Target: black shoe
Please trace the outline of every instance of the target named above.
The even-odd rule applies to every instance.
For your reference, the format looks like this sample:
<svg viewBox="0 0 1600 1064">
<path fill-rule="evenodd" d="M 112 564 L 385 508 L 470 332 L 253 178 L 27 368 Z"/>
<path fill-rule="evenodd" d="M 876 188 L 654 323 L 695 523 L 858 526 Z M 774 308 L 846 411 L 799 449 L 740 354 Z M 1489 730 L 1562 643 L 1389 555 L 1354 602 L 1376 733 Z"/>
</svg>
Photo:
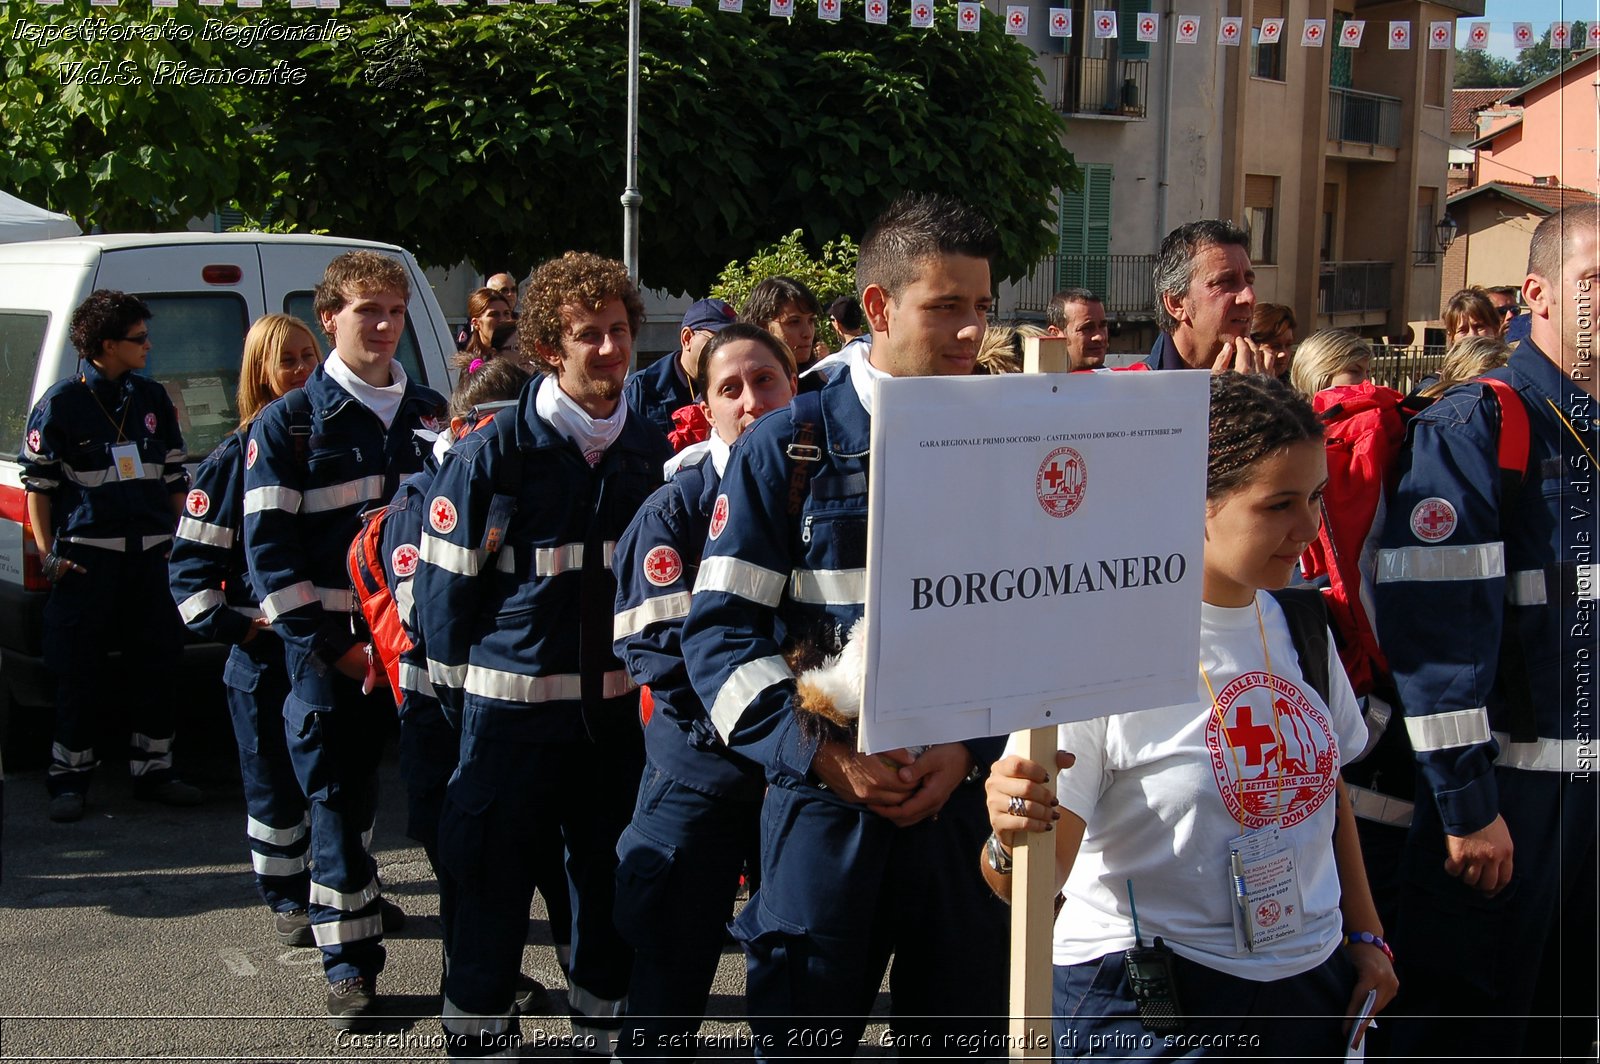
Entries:
<svg viewBox="0 0 1600 1064">
<path fill-rule="evenodd" d="M 197 788 L 180 780 L 169 778 L 158 784 L 146 787 L 135 787 L 134 795 L 138 800 L 155 802 L 172 807 L 192 807 L 200 805 L 203 800 L 202 792 Z"/>
<path fill-rule="evenodd" d="M 550 1004 L 548 989 L 538 980 L 525 974 L 519 974 L 515 988 L 513 1007 L 519 1015 L 532 1015 L 548 1011 Z"/>
<path fill-rule="evenodd" d="M 406 923 L 406 914 L 400 907 L 385 897 L 379 898 L 382 931 L 386 934 L 394 933 L 403 929 Z"/>
<path fill-rule="evenodd" d="M 66 792 L 52 797 L 49 805 L 48 816 L 51 821 L 61 823 L 81 821 L 85 811 L 85 796 L 81 793 Z"/>
<path fill-rule="evenodd" d="M 297 909 L 276 913 L 274 919 L 274 931 L 280 944 L 292 947 L 310 947 L 315 945 L 314 934 L 310 925 L 309 915 L 306 909 Z"/>
<path fill-rule="evenodd" d="M 330 1026 L 343 1031 L 361 1031 L 370 1029 L 374 1021 L 376 1010 L 375 979 L 371 977 L 352 977 L 332 983 L 329 987 L 326 998 L 327 1019 Z"/>
</svg>

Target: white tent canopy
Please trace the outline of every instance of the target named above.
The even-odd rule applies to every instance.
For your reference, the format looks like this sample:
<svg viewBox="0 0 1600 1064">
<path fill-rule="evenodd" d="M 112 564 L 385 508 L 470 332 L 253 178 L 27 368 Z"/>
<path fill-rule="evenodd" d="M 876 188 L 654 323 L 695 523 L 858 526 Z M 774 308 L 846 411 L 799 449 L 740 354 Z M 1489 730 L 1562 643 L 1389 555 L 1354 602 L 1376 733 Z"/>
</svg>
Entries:
<svg viewBox="0 0 1600 1064">
<path fill-rule="evenodd" d="M 81 235 L 81 230 L 71 218 L 37 207 L 0 190 L 0 243 L 48 239 Z"/>
</svg>

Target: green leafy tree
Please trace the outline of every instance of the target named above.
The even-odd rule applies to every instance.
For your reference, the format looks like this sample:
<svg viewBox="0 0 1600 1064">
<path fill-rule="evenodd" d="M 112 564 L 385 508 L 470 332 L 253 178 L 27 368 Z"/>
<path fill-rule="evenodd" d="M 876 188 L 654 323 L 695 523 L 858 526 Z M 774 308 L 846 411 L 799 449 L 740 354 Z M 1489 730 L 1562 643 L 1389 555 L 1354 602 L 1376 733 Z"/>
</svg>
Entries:
<svg viewBox="0 0 1600 1064">
<path fill-rule="evenodd" d="M 701 292 L 723 265 L 798 229 L 813 252 L 845 233 L 860 232 L 893 196 L 906 189 L 950 192 L 985 208 L 1002 234 L 1001 274 L 1020 275 L 1054 242 L 1055 189 L 1075 175 L 1070 154 L 1060 144 L 1060 121 L 1041 96 L 1031 54 L 989 19 L 979 34 L 956 32 L 952 7 L 936 30 L 867 26 L 856 15 L 834 25 L 806 16 L 788 20 L 645 3 L 642 26 L 640 167 L 642 279 L 649 285 Z M 271 171 L 284 175 L 276 215 L 339 232 L 399 239 L 429 262 L 522 267 L 570 247 L 616 254 L 620 246 L 625 124 L 625 7 L 616 0 L 580 5 L 519 4 L 492 14 L 428 6 L 401 17 L 374 15 L 356 21 L 351 41 L 310 46 L 296 59 L 312 77 L 276 94 Z"/>
<path fill-rule="evenodd" d="M 15 4 L 0 6 L 0 60 L 6 76 L 0 82 L 0 185 L 20 196 L 73 217 L 82 228 L 97 224 L 108 230 L 172 227 L 231 201 L 264 198 L 267 186 L 253 160 L 262 154 L 265 132 L 252 120 L 240 120 L 262 96 L 257 86 L 191 84 L 183 75 L 188 68 L 259 67 L 262 60 L 230 42 L 206 39 L 207 16 L 189 4 L 152 14 L 118 8 L 91 8 L 82 0 L 51 9 Z"/>
<path fill-rule="evenodd" d="M 1454 88 L 1466 88 L 1514 87 L 1521 84 L 1511 61 L 1482 50 L 1457 49 L 1455 53 L 1455 67 Z"/>
<path fill-rule="evenodd" d="M 805 247 L 803 230 L 795 230 L 775 244 L 761 249 L 745 262 L 730 262 L 722 269 L 710 291 L 710 295 L 723 299 L 736 309 L 742 308 L 751 291 L 760 281 L 773 276 L 788 276 L 806 285 L 816 297 L 824 310 L 837 297 L 855 294 L 855 274 L 859 250 L 855 241 L 847 235 L 828 242 L 815 256 Z M 824 314 L 818 317 L 817 338 L 832 347 L 838 346 L 838 340 Z"/>
</svg>

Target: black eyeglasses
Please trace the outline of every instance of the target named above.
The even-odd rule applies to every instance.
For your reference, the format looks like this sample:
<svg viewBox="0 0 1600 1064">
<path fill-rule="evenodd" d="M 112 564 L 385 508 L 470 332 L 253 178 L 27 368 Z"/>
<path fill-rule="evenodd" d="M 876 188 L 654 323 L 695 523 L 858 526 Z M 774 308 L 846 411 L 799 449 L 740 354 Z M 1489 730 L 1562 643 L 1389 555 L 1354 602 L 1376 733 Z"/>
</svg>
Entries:
<svg viewBox="0 0 1600 1064">
<path fill-rule="evenodd" d="M 1519 308 L 1514 304 L 1504 306 L 1497 308 L 1501 317 L 1514 317 L 1519 312 Z"/>
<path fill-rule="evenodd" d="M 149 336 L 148 330 L 140 333 L 127 336 L 122 338 L 122 342 L 134 343 L 142 345 L 148 340 Z"/>
</svg>

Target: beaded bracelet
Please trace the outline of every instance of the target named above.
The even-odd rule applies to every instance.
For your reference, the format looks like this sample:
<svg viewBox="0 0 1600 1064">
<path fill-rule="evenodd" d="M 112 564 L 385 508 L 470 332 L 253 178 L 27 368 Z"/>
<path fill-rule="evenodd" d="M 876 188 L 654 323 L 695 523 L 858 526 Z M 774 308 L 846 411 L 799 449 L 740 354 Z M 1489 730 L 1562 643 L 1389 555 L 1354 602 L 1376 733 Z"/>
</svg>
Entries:
<svg viewBox="0 0 1600 1064">
<path fill-rule="evenodd" d="M 1381 950 L 1393 966 L 1395 958 L 1392 949 L 1381 937 L 1366 931 L 1347 933 L 1346 944 L 1366 944 L 1374 946 Z"/>
</svg>

